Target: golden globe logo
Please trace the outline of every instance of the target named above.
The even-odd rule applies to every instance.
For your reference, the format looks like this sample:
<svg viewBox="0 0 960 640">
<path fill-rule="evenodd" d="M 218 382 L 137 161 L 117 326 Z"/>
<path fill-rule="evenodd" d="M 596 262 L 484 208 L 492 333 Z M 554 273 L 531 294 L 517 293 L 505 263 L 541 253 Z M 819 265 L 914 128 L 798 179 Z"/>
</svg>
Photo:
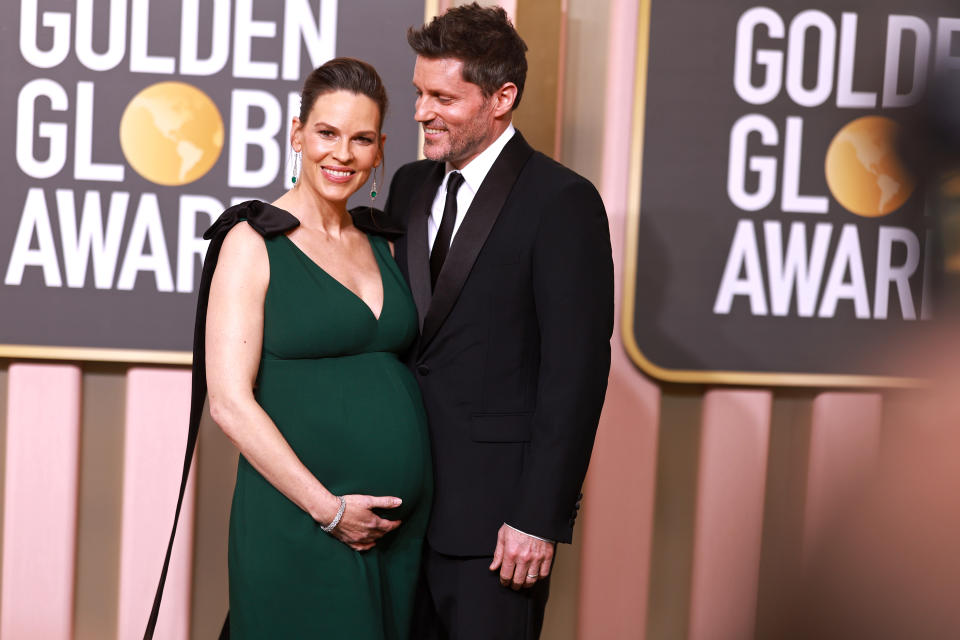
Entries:
<svg viewBox="0 0 960 640">
<path fill-rule="evenodd" d="M 34 0 L 21 0 L 18 45 L 24 68 L 16 94 L 15 197 L 22 204 L 3 274 L 4 286 L 128 291 L 146 289 L 161 293 L 193 293 L 207 244 L 201 233 L 230 204 L 264 195 L 254 190 L 285 185 L 281 177 L 289 172 L 287 127 L 299 110 L 299 88 L 305 61 L 313 69 L 336 54 L 338 0 L 250 0 L 202 5 L 195 0 L 150 8 L 150 2 L 109 2 L 105 42 L 94 43 L 95 3 L 86 0 L 55 11 Z M 209 77 L 204 91 L 182 78 Z M 134 179 L 131 169 L 157 189 Z M 163 81 L 151 83 L 142 79 L 151 74 Z M 156 21 L 158 10 L 169 19 Z M 175 188 L 193 184 L 190 191 Z"/>
<path fill-rule="evenodd" d="M 929 268 L 924 268 L 922 284 L 915 277 L 924 259 L 921 239 L 911 227 L 869 223 L 904 208 L 915 191 L 915 181 L 895 153 L 898 125 L 890 117 L 871 115 L 853 119 L 835 134 L 824 157 L 824 186 L 843 209 L 861 218 L 859 222 L 844 220 L 844 212 L 831 216 L 830 198 L 823 192 L 801 192 L 801 185 L 815 185 L 814 176 L 801 176 L 803 170 L 817 164 L 803 161 L 806 136 L 817 136 L 817 129 L 804 126 L 807 116 L 789 115 L 780 123 L 764 113 L 755 111 L 739 117 L 730 128 L 727 185 L 729 201 L 744 213 L 774 209 L 783 214 L 812 214 L 785 224 L 781 219 L 741 219 L 737 222 L 712 308 L 715 315 L 728 315 L 740 298 L 752 316 L 835 318 L 842 307 L 851 308 L 856 320 L 885 319 L 896 313 L 905 321 L 929 317 L 927 298 Z M 771 7 L 753 7 L 742 13 L 736 26 L 733 87 L 743 102 L 756 108 L 786 97 L 800 113 L 836 113 L 827 102 L 833 97 L 836 109 L 895 110 L 912 107 L 922 100 L 929 76 L 937 70 L 960 67 L 960 57 L 951 45 L 960 31 L 960 20 L 953 18 L 926 19 L 907 15 L 887 15 L 882 80 L 866 91 L 864 78 L 854 81 L 859 14 L 844 11 L 837 20 L 821 10 L 807 9 L 787 20 Z M 866 266 L 863 247 L 869 241 L 876 263 Z M 807 49 L 813 42 L 817 55 Z"/>
<path fill-rule="evenodd" d="M 900 126 L 891 119 L 880 116 L 866 116 L 855 120 L 844 126 L 836 135 L 831 142 L 826 155 L 825 170 L 826 181 L 833 196 L 848 211 L 864 217 L 879 217 L 887 215 L 902 207 L 912 194 L 916 185 L 915 179 L 905 167 L 896 150 L 896 142 L 900 132 Z"/>
<path fill-rule="evenodd" d="M 224 146 L 224 126 L 220 113 L 213 101 L 204 93 L 191 85 L 180 82 L 161 82 L 148 87 L 137 94 L 126 107 L 120 122 L 119 134 L 122 151 L 129 165 L 147 180 L 160 185 L 176 186 L 191 183 L 204 175 L 214 166 Z"/>
</svg>

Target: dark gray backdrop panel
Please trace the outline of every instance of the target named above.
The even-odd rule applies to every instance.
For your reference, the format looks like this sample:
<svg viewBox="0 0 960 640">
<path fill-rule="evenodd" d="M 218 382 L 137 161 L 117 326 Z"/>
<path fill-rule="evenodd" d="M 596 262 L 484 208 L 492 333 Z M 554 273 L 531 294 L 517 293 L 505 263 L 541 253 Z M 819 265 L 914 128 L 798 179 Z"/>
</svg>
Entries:
<svg viewBox="0 0 960 640">
<path fill-rule="evenodd" d="M 142 193 L 156 193 L 175 279 L 179 201 L 181 194 L 210 195 L 228 206 L 232 198 L 273 200 L 280 195 L 288 178 L 283 170 L 269 186 L 253 189 L 227 187 L 228 141 L 214 167 L 198 181 L 174 188 L 152 184 L 127 165 L 123 183 L 73 180 L 74 108 L 78 81 L 94 82 L 93 160 L 126 164 L 119 144 L 118 125 L 126 105 L 142 89 L 159 82 L 175 80 L 194 85 L 212 98 L 220 110 L 229 139 L 230 93 L 235 87 L 268 91 L 280 101 L 286 122 L 286 94 L 299 91 L 300 81 L 232 78 L 233 47 L 225 68 L 213 76 L 166 75 L 130 72 L 129 12 L 126 54 L 119 66 L 101 73 L 89 70 L 78 61 L 73 46 L 65 61 L 53 68 L 38 70 L 24 60 L 19 47 L 20 3 L 8 3 L 6 19 L 0 21 L 0 88 L 0 139 L 7 141 L 0 150 L 0 190 L 5 200 L 0 219 L 0 278 L 6 273 L 28 190 L 33 186 L 44 189 L 61 268 L 64 272 L 54 193 L 55 189 L 72 189 L 79 214 L 85 190 L 100 190 L 105 215 L 111 192 L 123 190 L 131 194 L 119 257 L 122 261 L 137 204 Z M 46 287 L 39 267 L 27 267 L 21 286 L 0 285 L 0 344 L 163 350 L 190 350 L 196 293 L 158 293 L 151 274 L 140 274 L 132 291 L 95 290 L 90 265 L 84 288 Z M 336 54 L 359 57 L 373 64 L 384 78 L 392 104 L 385 124 L 387 184 L 381 186 L 381 207 L 394 169 L 416 157 L 417 129 L 412 119 L 414 96 L 410 87 L 414 58 L 405 41 L 406 28 L 423 23 L 423 0 L 352 0 L 339 2 Z M 58 175 L 41 181 L 23 174 L 16 163 L 14 143 L 17 121 L 17 97 L 22 87 L 33 78 L 50 78 L 62 86 L 71 100 L 68 112 L 52 112 L 46 99 L 38 100 L 37 120 L 68 123 L 68 163 Z M 180 3 L 151 2 L 148 54 L 179 57 Z M 277 22 L 277 37 L 253 40 L 252 59 L 281 62 L 284 2 L 255 0 L 253 18 Z M 94 25 L 94 50 L 105 51 L 107 43 L 108 3 L 96 2 Z M 75 3 L 64 0 L 41 0 L 39 10 L 75 13 Z M 201 3 L 199 34 L 209 34 L 212 21 L 209 3 Z M 50 32 L 41 26 L 37 44 L 43 49 L 50 47 Z M 310 70 L 310 60 L 302 49 L 301 77 Z M 370 203 L 366 193 L 357 193 L 350 205 Z M 210 52 L 210 42 L 198 44 L 201 58 Z M 258 166 L 259 155 L 250 155 L 249 166 Z M 195 282 L 199 280 L 199 261 L 195 259 Z M 285 128 L 275 139 L 285 143 Z M 45 146 L 39 145 L 38 155 L 44 158 Z M 318 0 L 311 1 L 314 12 L 318 11 Z M 71 33 L 76 17 L 71 15 Z"/>
<path fill-rule="evenodd" d="M 636 265 L 636 294 L 632 330 L 642 355 L 657 366 L 674 371 L 722 371 L 902 376 L 910 373 L 875 363 L 876 348 L 925 328 L 924 322 L 904 321 L 895 302 L 888 320 L 856 320 L 851 302 L 841 300 L 835 318 L 798 318 L 794 300 L 788 317 L 752 316 L 746 296 L 737 296 L 730 315 L 713 314 L 713 306 L 737 223 L 744 218 L 756 224 L 763 263 L 762 223 L 770 219 L 781 222 L 785 235 L 792 221 L 805 222 L 809 246 L 815 222 L 828 222 L 835 225 L 823 281 L 825 285 L 841 225 L 858 224 L 872 308 L 878 225 L 911 227 L 924 241 L 923 199 L 916 191 L 902 208 L 882 218 L 862 218 L 847 211 L 831 196 L 824 177 L 824 160 L 830 140 L 843 125 L 863 115 L 883 115 L 897 120 L 911 117 L 916 109 L 841 109 L 836 107 L 836 87 L 823 105 L 809 108 L 796 105 L 784 90 L 768 105 L 751 105 L 740 98 L 733 85 L 736 24 L 743 12 L 759 3 L 694 0 L 652 1 L 641 195 Z M 776 195 L 771 205 L 760 211 L 744 212 L 731 203 L 726 187 L 730 129 L 738 118 L 754 112 L 770 118 L 779 129 L 779 144 L 770 150 L 751 138 L 749 153 L 780 156 L 781 169 L 786 117 L 799 115 L 804 121 L 800 193 L 829 196 L 828 214 L 784 213 L 780 208 L 781 180 L 778 172 Z M 803 9 L 818 9 L 830 15 L 839 30 L 842 11 L 859 13 L 854 89 L 880 92 L 887 16 L 893 14 L 924 16 L 936 34 L 935 16 L 958 16 L 956 7 L 936 0 L 920 3 L 866 0 L 850 0 L 841 7 L 787 0 L 763 4 L 777 10 L 789 29 L 790 20 Z M 760 29 L 757 46 L 786 51 L 786 39 L 773 41 Z M 919 314 L 923 264 L 910 280 Z M 814 63 L 816 40 L 806 50 L 806 63 Z M 814 83 L 808 72 L 804 83 L 809 87 Z M 894 261 L 904 259 L 896 251 Z"/>
</svg>

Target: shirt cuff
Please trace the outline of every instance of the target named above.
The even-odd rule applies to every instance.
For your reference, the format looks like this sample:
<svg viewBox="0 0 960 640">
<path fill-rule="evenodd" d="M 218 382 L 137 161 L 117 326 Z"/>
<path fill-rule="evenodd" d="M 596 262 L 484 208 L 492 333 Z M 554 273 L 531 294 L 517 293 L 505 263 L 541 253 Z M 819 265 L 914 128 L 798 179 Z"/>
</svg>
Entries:
<svg viewBox="0 0 960 640">
<path fill-rule="evenodd" d="M 535 539 L 543 541 L 551 544 L 556 541 L 549 539 L 530 534 L 508 524 L 509 523 L 504 523 L 504 525 L 517 532 Z"/>
</svg>

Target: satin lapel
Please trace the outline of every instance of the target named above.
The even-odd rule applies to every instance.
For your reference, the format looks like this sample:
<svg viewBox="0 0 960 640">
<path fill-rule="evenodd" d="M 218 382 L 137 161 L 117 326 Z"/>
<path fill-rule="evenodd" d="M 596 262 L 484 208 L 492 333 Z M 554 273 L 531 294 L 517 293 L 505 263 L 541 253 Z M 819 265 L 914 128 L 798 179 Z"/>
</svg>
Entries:
<svg viewBox="0 0 960 640">
<path fill-rule="evenodd" d="M 437 163 L 413 197 L 409 214 L 406 237 L 407 271 L 411 290 L 418 313 L 420 328 L 422 329 L 431 299 L 431 291 L 427 234 L 427 218 L 438 188 L 444 177 L 444 163 Z"/>
<path fill-rule="evenodd" d="M 507 144 L 485 178 L 452 242 L 449 253 L 438 277 L 430 306 L 422 325 L 421 351 L 430 343 L 455 303 L 465 282 L 523 167 L 534 151 L 517 131 Z"/>
</svg>

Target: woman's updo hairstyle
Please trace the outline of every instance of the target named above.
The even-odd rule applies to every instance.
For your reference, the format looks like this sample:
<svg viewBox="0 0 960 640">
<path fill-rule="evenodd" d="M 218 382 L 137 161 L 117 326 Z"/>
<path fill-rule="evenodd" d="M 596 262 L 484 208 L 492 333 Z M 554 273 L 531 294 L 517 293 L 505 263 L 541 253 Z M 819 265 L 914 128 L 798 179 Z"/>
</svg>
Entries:
<svg viewBox="0 0 960 640">
<path fill-rule="evenodd" d="M 383 82 L 373 66 L 356 58 L 341 57 L 330 60 L 312 71 L 305 79 L 301 93 L 301 104 L 299 117 L 301 125 L 305 124 L 317 98 L 324 94 L 341 90 L 369 97 L 378 106 L 380 114 L 378 125 L 378 132 L 381 128 L 388 108 L 388 98 Z"/>
</svg>

